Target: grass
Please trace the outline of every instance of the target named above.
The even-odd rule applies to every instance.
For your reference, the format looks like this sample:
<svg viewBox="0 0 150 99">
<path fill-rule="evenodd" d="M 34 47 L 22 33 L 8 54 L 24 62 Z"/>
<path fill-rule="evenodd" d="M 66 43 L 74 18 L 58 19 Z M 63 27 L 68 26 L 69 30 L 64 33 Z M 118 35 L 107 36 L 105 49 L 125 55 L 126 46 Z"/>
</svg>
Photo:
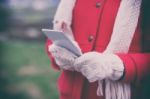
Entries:
<svg viewBox="0 0 150 99">
<path fill-rule="evenodd" d="M 21 42 L 17 42 L 13 41 L 15 42 L 0 42 L 0 50 L 1 54 L 0 65 L 0 99 L 58 99 L 58 94 L 56 84 L 57 78 L 59 74 L 59 72 L 55 72 L 50 66 L 50 61 L 46 54 L 45 49 L 45 44 L 43 43 L 39 43 Z"/>
</svg>

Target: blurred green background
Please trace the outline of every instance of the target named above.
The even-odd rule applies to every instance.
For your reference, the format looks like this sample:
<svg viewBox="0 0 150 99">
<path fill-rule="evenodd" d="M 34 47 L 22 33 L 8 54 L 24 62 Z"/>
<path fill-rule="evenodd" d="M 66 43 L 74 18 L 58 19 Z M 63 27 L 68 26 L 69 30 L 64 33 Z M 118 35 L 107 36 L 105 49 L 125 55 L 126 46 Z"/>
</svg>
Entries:
<svg viewBox="0 0 150 99">
<path fill-rule="evenodd" d="M 46 39 L 44 35 L 41 33 L 41 29 L 44 28 L 52 28 L 52 20 L 56 10 L 59 0 L 0 0 L 0 51 L 1 55 L 0 64 L 0 99 L 58 99 L 57 83 L 56 82 L 59 75 L 59 72 L 54 71 L 51 67 L 50 65 L 50 61 L 46 53 L 45 48 L 45 43 Z"/>
</svg>

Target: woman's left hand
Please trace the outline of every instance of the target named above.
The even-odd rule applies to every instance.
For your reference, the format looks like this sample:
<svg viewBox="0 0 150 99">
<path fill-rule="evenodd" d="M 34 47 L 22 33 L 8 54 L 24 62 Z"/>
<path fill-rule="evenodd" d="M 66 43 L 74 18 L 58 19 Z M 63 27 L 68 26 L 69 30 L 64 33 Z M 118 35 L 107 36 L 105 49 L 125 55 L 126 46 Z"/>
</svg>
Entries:
<svg viewBox="0 0 150 99">
<path fill-rule="evenodd" d="M 104 54 L 96 52 L 90 52 L 83 54 L 83 55 L 75 60 L 74 66 L 75 70 L 76 70 L 82 73 L 90 82 L 94 82 L 98 80 L 102 80 L 107 78 L 113 80 L 117 80 L 121 77 L 122 77 L 124 69 L 124 66 L 122 61 L 117 55 L 113 54 Z"/>
</svg>

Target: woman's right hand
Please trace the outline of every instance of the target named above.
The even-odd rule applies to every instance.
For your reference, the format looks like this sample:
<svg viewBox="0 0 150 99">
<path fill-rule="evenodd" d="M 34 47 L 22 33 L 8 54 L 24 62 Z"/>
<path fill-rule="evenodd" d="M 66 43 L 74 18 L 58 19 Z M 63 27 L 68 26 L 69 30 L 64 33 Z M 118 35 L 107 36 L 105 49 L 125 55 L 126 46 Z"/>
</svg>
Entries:
<svg viewBox="0 0 150 99">
<path fill-rule="evenodd" d="M 78 57 L 71 52 L 66 49 L 61 47 L 54 44 L 53 44 L 49 46 L 48 47 L 48 52 L 49 50 L 51 54 L 54 58 L 56 63 L 61 69 L 74 71 L 74 66 L 73 65 L 75 61 L 75 59 Z"/>
</svg>

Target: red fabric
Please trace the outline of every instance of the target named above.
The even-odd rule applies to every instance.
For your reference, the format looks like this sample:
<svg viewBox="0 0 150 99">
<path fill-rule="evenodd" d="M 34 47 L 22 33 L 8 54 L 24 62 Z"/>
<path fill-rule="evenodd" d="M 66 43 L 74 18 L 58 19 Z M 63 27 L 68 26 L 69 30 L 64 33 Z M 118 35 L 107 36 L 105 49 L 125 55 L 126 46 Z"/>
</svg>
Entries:
<svg viewBox="0 0 150 99">
<path fill-rule="evenodd" d="M 140 83 L 138 82 L 142 80 L 144 76 L 148 75 L 148 74 L 150 71 L 150 52 L 149 54 L 147 53 L 148 54 L 143 53 L 139 53 L 133 54 L 134 53 L 130 54 L 123 55 L 122 59 L 125 61 L 123 62 L 127 64 L 125 64 L 126 72 L 125 70 L 126 76 L 125 74 L 124 80 L 129 81 L 135 80 L 135 82 Z M 132 61 L 131 65 L 130 63 L 129 65 L 127 61 Z M 123 59 L 124 57 L 128 57 L 127 59 Z"/>
<path fill-rule="evenodd" d="M 133 57 L 129 57 L 131 56 L 127 54 L 124 55 L 124 54 L 120 55 L 117 55 L 123 60 L 125 61 L 123 61 L 125 68 L 125 72 L 124 70 L 125 74 L 124 79 L 123 77 L 124 82 L 131 82 L 129 81 L 134 82 L 135 81 L 135 77 L 137 74 L 136 65 L 132 58 Z"/>
<path fill-rule="evenodd" d="M 52 44 L 53 43 L 49 40 L 47 40 L 46 43 L 46 51 L 48 55 L 48 57 L 49 57 L 51 62 L 51 66 L 56 70 L 60 70 L 59 66 L 57 65 L 54 59 L 51 54 L 48 50 L 48 46 Z"/>
<path fill-rule="evenodd" d="M 73 20 L 72 27 L 75 39 L 79 44 L 80 48 L 81 48 L 83 53 L 95 50 L 95 51 L 102 52 L 104 51 L 107 45 L 110 40 L 111 34 L 113 29 L 114 23 L 118 9 L 120 4 L 120 0 L 77 0 L 76 5 L 74 9 L 73 16 Z M 133 39 L 131 44 L 129 53 L 127 54 L 120 54 L 122 53 L 116 54 L 123 60 L 125 67 L 125 75 L 122 81 L 126 82 L 130 82 L 134 84 L 136 82 L 140 82 L 142 79 L 146 77 L 150 71 L 150 53 L 142 53 L 141 50 L 142 50 L 141 43 L 142 39 L 141 36 L 140 25 L 138 25 Z M 58 83 L 58 87 L 60 95 L 60 99 L 104 99 L 104 97 L 98 97 L 96 94 L 97 86 L 97 82 L 93 83 L 89 83 L 80 73 L 76 72 L 67 71 L 63 71 L 59 78 Z M 58 69 L 58 67 L 55 63 L 53 59 L 52 59 L 53 67 L 57 69 Z M 101 5 L 98 9 L 96 6 L 97 1 L 101 3 Z M 94 37 L 94 39 L 89 41 L 89 40 L 90 35 Z M 51 43 L 52 42 L 48 41 L 46 46 L 50 45 Z M 52 58 L 50 54 L 48 51 L 48 54 L 51 59 Z M 148 49 L 150 45 L 147 45 Z M 134 92 L 134 94 L 138 94 L 136 93 Z M 137 90 L 139 90 L 138 87 Z M 137 99 L 137 97 L 134 98 Z"/>
</svg>

